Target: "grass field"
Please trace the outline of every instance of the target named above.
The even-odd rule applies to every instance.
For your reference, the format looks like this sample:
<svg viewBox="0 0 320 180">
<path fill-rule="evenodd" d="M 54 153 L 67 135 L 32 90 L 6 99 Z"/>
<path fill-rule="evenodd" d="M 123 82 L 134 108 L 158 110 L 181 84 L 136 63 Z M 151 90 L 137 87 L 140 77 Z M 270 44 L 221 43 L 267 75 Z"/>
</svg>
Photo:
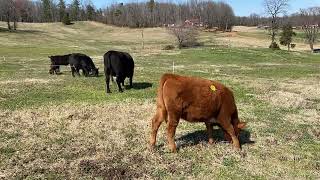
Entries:
<svg viewBox="0 0 320 180">
<path fill-rule="evenodd" d="M 145 48 L 141 49 L 141 30 L 137 29 L 119 28 L 92 22 L 78 22 L 71 26 L 63 26 L 59 24 L 20 24 L 18 32 L 7 32 L 0 28 L 0 179 L 90 179 L 94 177 L 98 179 L 287 179 L 320 179 L 320 56 L 305 52 L 303 48 L 293 52 L 281 51 L 273 51 L 263 48 L 264 42 L 269 42 L 265 37 L 243 31 L 237 33 L 236 37 L 223 34 L 201 33 L 201 41 L 205 43 L 204 47 L 189 49 L 165 51 L 161 50 L 165 45 L 172 44 L 172 37 L 162 28 L 144 29 L 144 40 Z M 172 72 L 172 62 L 175 62 L 175 73 L 212 79 L 221 81 L 234 91 L 241 119 L 249 124 L 241 135 L 242 147 L 241 153 L 233 150 L 232 146 L 222 140 L 222 132 L 216 127 L 214 134 L 219 143 L 208 145 L 204 124 L 192 124 L 182 121 L 177 129 L 176 140 L 179 149 L 178 153 L 169 153 L 165 136 L 165 123 L 160 129 L 158 136 L 157 150 L 151 153 L 147 148 L 151 118 L 155 110 L 155 97 L 159 78 L 164 72 Z M 118 93 L 115 83 L 111 88 L 112 94 L 106 95 L 102 59 L 103 54 L 110 49 L 127 51 L 133 56 L 136 64 L 133 89 L 126 89 L 124 93 Z M 72 77 L 69 67 L 62 67 L 62 75 L 49 75 L 49 55 L 64 54 L 72 52 L 80 52 L 89 55 L 100 69 L 101 76 L 96 78 Z M 309 47 L 301 42 L 300 47 Z M 0 27 L 6 27 L 4 23 L 0 23 Z"/>
</svg>

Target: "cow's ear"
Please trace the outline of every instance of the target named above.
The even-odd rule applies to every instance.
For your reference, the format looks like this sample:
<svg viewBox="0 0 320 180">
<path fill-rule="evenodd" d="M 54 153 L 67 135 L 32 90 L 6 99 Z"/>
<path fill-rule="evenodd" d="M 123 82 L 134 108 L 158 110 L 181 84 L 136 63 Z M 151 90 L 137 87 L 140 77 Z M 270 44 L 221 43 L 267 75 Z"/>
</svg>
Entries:
<svg viewBox="0 0 320 180">
<path fill-rule="evenodd" d="M 244 129 L 246 125 L 246 123 L 244 122 L 239 122 L 237 126 L 239 129 Z"/>
</svg>

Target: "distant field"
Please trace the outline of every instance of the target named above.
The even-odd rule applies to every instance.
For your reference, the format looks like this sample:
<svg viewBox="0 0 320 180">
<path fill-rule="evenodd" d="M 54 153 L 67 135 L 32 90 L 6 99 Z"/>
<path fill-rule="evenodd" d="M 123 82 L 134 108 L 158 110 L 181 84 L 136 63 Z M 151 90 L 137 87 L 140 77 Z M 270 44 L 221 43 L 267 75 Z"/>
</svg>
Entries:
<svg viewBox="0 0 320 180">
<path fill-rule="evenodd" d="M 118 179 L 138 178 L 145 179 L 320 179 L 320 56 L 308 53 L 306 44 L 300 43 L 294 52 L 274 51 L 264 48 L 264 42 L 269 42 L 265 34 L 249 28 L 239 27 L 236 33 L 225 33 L 219 34 L 202 32 L 200 40 L 206 45 L 199 48 L 166 51 L 161 48 L 172 43 L 173 38 L 163 28 L 154 28 L 144 29 L 144 49 L 142 49 L 141 29 L 119 28 L 92 22 L 78 22 L 71 26 L 63 26 L 57 23 L 47 24 L 19 24 L 19 32 L 8 32 L 4 30 L 5 22 L 0 24 L 0 178 L 9 179 L 89 179 L 93 178 Z M 160 128 L 157 150 L 151 153 L 147 148 L 151 118 L 155 110 L 155 97 L 159 79 L 164 72 L 172 72 L 173 61 L 175 65 L 175 73 L 218 80 L 224 83 L 234 91 L 241 119 L 249 124 L 247 128 L 241 135 L 242 152 L 234 152 L 231 145 L 222 141 L 222 132 L 217 128 L 214 135 L 220 141 L 213 145 L 208 145 L 204 124 L 192 124 L 182 121 L 177 129 L 176 141 L 180 150 L 175 154 L 168 152 L 165 134 L 165 124 Z M 105 52 L 112 49 L 126 51 L 133 55 L 136 64 L 133 89 L 128 89 L 123 93 L 118 93 L 115 83 L 111 87 L 112 94 L 105 95 L 105 85 L 103 71 L 102 57 Z M 69 67 L 62 67 L 62 75 L 49 75 L 49 55 L 72 53 L 79 52 L 89 55 L 100 69 L 100 76 L 96 78 L 72 77 Z"/>
</svg>

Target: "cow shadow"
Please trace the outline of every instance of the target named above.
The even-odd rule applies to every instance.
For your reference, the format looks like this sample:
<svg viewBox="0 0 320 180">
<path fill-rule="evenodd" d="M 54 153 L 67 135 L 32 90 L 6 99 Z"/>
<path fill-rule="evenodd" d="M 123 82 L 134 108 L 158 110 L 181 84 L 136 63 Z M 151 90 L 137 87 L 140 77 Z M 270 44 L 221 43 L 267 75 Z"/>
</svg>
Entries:
<svg viewBox="0 0 320 180">
<path fill-rule="evenodd" d="M 131 89 L 139 90 L 144 89 L 148 89 L 146 88 L 152 87 L 152 83 L 144 82 L 133 82 L 133 87 Z M 125 89 L 130 89 L 130 86 L 126 84 L 125 87 Z"/>
<path fill-rule="evenodd" d="M 208 138 L 206 130 L 199 130 L 184 135 L 176 139 L 179 145 L 178 146 L 179 149 L 185 147 L 194 146 L 200 144 L 207 144 L 208 142 Z M 254 144 L 255 142 L 250 140 L 250 132 L 246 130 L 242 130 L 240 133 L 239 138 L 240 136 L 240 143 L 241 145 L 248 144 Z M 215 139 L 217 143 L 221 142 L 230 143 L 224 139 L 224 135 L 223 130 L 219 129 L 214 129 L 213 133 L 214 139 Z"/>
</svg>

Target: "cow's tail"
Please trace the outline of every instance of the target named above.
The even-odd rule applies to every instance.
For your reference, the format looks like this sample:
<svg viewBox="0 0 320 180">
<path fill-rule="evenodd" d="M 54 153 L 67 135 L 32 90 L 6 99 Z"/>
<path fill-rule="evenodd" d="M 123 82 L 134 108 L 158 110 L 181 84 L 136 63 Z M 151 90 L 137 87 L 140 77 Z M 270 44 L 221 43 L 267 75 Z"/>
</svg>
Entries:
<svg viewBox="0 0 320 180">
<path fill-rule="evenodd" d="M 160 113 L 164 120 L 167 121 L 167 111 L 164 100 L 163 93 L 163 89 L 165 84 L 168 79 L 172 78 L 172 75 L 170 74 L 165 74 L 161 77 L 160 81 L 157 94 L 158 94 L 157 99 L 157 109 L 158 113 Z"/>
</svg>

